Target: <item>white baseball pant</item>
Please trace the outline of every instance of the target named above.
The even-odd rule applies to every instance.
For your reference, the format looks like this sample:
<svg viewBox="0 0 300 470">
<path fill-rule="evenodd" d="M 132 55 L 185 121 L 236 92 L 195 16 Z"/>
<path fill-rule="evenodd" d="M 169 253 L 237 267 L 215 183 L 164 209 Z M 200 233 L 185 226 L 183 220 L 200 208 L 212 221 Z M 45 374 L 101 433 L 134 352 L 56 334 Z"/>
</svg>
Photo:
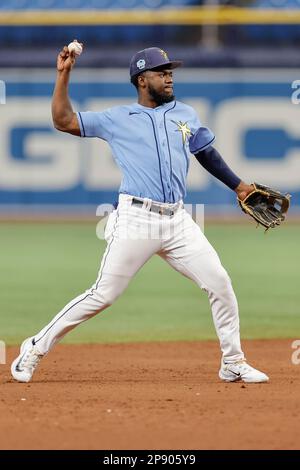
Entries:
<svg viewBox="0 0 300 470">
<path fill-rule="evenodd" d="M 228 275 L 223 267 L 217 254 L 202 232 L 200 228 L 184 208 L 182 203 L 173 216 L 163 215 L 150 211 L 151 201 L 145 198 L 143 207 L 132 206 L 132 196 L 120 194 L 118 208 L 110 214 L 105 230 L 105 237 L 107 244 L 96 282 L 91 288 L 71 301 L 34 337 L 36 345 L 41 353 L 45 354 L 68 332 L 81 323 L 109 307 L 126 288 L 133 277 L 137 272 L 154 254 L 158 254 L 176 270 L 195 282 L 199 287 L 207 292 L 211 307 L 214 324 L 218 336 L 223 357 L 228 362 L 234 362 L 244 358 L 240 342 L 238 304 Z M 173 206 L 165 204 L 165 208 Z"/>
</svg>

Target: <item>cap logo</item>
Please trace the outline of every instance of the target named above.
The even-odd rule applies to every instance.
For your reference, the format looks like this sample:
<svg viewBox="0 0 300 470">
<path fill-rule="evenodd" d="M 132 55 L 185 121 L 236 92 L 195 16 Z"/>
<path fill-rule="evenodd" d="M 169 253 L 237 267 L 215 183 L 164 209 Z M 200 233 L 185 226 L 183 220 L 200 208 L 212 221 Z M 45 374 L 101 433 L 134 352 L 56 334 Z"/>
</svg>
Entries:
<svg viewBox="0 0 300 470">
<path fill-rule="evenodd" d="M 160 49 L 161 54 L 164 58 L 165 60 L 169 60 L 168 56 L 166 52 L 164 50 Z"/>
<path fill-rule="evenodd" d="M 144 68 L 145 68 L 146 63 L 144 59 L 139 59 L 141 60 L 138 60 L 136 64 L 138 69 L 140 70 Z"/>
</svg>

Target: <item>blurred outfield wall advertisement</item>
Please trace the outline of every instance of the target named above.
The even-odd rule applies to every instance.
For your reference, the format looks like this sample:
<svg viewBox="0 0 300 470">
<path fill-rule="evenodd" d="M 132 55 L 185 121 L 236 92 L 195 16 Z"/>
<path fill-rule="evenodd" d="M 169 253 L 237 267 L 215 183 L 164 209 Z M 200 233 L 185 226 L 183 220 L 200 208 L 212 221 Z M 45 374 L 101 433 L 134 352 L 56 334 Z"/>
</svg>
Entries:
<svg viewBox="0 0 300 470">
<path fill-rule="evenodd" d="M 1 80 L 0 81 L 0 104 L 5 104 L 6 102 L 6 91 L 5 82 Z"/>
<path fill-rule="evenodd" d="M 51 114 L 51 97 L 55 80 L 55 70 L 2 70 L 0 79 L 1 103 L 6 102 L 5 106 L 0 106 L 0 169 L 0 210 L 8 207 L 59 206 L 66 209 L 77 207 L 95 207 L 104 203 L 110 204 L 115 202 L 121 177 L 120 172 L 113 160 L 109 146 L 99 139 L 85 139 L 63 134 L 53 128 Z M 292 194 L 292 210 L 300 210 L 300 134 L 299 117 L 300 107 L 293 104 L 292 94 L 298 91 L 291 87 L 297 78 L 297 70 L 277 70 L 188 69 L 175 73 L 175 93 L 177 99 L 193 106 L 198 113 L 202 123 L 212 129 L 216 136 L 215 146 L 234 171 L 244 180 L 260 182 Z M 136 100 L 135 88 L 129 83 L 128 71 L 123 69 L 97 70 L 82 69 L 74 72 L 71 78 L 70 93 L 74 110 L 100 111 L 113 106 L 130 103 Z M 221 208 L 239 211 L 235 203 L 235 194 L 201 168 L 195 158 L 191 155 L 186 202 L 206 204 L 206 211 Z"/>
</svg>

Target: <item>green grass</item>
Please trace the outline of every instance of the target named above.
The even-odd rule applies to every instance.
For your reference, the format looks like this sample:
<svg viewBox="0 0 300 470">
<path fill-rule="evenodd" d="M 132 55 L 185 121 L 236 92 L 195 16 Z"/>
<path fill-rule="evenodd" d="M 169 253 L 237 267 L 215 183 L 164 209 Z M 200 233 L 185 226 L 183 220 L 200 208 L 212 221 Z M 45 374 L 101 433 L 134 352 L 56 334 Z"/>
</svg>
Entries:
<svg viewBox="0 0 300 470">
<path fill-rule="evenodd" d="M 97 274 L 99 263 L 106 245 L 95 237 L 95 224 L 7 224 L 1 223 L 0 228 L 1 258 L 0 283 L 1 288 L 0 303 L 0 338 L 10 344 L 19 343 L 22 338 L 37 332 L 70 300 L 91 286 Z M 256 229 L 250 223 L 246 225 L 211 225 L 206 227 L 206 235 L 217 250 L 232 279 L 240 306 L 241 330 L 243 338 L 299 337 L 300 325 L 300 251 L 299 246 L 300 226 L 287 224 L 266 234 Z M 206 294 L 190 281 L 175 272 L 157 256 L 152 258 L 137 275 L 121 298 L 109 309 L 83 324 L 67 335 L 65 342 L 103 342 L 216 339 Z"/>
</svg>

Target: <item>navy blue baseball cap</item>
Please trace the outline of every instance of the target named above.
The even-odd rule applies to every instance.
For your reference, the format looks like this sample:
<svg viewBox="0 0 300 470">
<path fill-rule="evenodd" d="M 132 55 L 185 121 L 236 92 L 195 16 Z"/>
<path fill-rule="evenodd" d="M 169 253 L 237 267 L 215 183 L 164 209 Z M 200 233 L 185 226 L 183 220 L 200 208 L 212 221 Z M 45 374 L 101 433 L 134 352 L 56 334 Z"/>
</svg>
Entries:
<svg viewBox="0 0 300 470">
<path fill-rule="evenodd" d="M 130 64 L 130 76 L 131 78 L 146 70 L 151 70 L 163 66 L 167 68 L 172 69 L 176 68 L 182 65 L 182 61 L 170 61 L 166 52 L 160 48 L 154 47 L 150 47 L 152 48 L 147 48 L 136 53 L 132 58 Z"/>
</svg>

